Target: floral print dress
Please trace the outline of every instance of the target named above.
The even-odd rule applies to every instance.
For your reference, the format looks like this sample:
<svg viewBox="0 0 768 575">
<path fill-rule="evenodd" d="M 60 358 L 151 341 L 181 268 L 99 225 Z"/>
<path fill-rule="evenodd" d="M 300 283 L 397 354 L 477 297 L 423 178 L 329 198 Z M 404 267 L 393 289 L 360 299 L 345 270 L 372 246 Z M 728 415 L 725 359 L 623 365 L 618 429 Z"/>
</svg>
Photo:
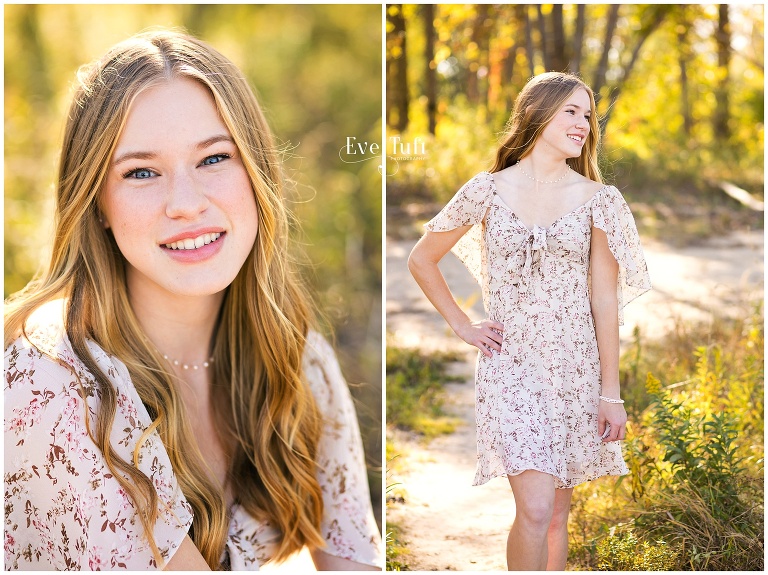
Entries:
<svg viewBox="0 0 768 575">
<path fill-rule="evenodd" d="M 489 357 L 478 353 L 476 378 L 477 464 L 474 485 L 480 485 L 495 477 L 518 474 L 526 470 L 537 470 L 553 476 L 556 488 L 567 488 L 604 475 L 619 475 L 627 473 L 619 442 L 602 442 L 598 433 L 598 406 L 601 384 L 600 364 L 590 301 L 590 240 L 593 226 L 606 232 L 610 249 L 619 264 L 618 286 L 619 320 L 623 324 L 622 307 L 651 287 L 634 219 L 620 192 L 613 186 L 604 186 L 587 202 L 564 215 L 547 228 L 535 226 L 530 230 L 497 194 L 492 174 L 484 171 L 467 182 L 437 216 L 425 225 L 429 231 L 441 232 L 473 224 L 453 250 L 482 285 L 484 305 L 489 318 L 504 324 L 502 350 Z"/>
<path fill-rule="evenodd" d="M 85 416 L 93 427 L 100 394 L 94 378 L 74 353 L 62 327 L 63 301 L 58 300 L 38 309 L 27 323 L 27 338 L 20 338 L 5 349 L 5 569 L 50 570 L 159 569 L 132 501 L 109 471 L 103 455 L 87 434 Z M 326 423 L 318 449 L 318 477 L 325 503 L 321 530 L 326 540 L 325 553 L 370 565 L 382 565 L 381 539 L 372 513 L 360 435 L 353 403 L 332 348 L 320 335 L 311 332 L 305 350 L 303 371 Z M 192 510 L 181 491 L 158 433 L 153 432 L 140 452 L 138 467 L 152 480 L 161 501 L 153 536 L 166 562 L 184 539 L 192 522 Z M 124 461 L 132 461 L 134 447 L 151 422 L 124 364 L 89 341 L 89 350 L 117 391 L 117 406 L 111 444 Z M 221 562 L 231 570 L 256 570 L 273 556 L 281 534 L 266 522 L 254 519 L 236 504 L 232 507 L 229 535 Z"/>
</svg>

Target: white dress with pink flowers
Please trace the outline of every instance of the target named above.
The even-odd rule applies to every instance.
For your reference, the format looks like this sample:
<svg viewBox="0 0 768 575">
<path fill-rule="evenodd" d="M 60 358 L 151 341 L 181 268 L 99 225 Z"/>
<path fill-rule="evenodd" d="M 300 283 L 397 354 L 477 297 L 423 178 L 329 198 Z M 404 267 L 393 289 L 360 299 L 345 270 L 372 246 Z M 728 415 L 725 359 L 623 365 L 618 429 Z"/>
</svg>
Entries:
<svg viewBox="0 0 768 575">
<path fill-rule="evenodd" d="M 619 443 L 600 441 L 597 419 L 601 380 L 600 364 L 590 301 L 590 241 L 593 227 L 605 231 L 610 249 L 620 267 L 617 287 L 619 320 L 623 323 L 622 307 L 651 287 L 634 219 L 620 192 L 614 186 L 604 186 L 587 202 L 558 219 L 547 228 L 528 228 L 497 194 L 492 174 L 483 171 L 466 183 L 438 215 L 425 225 L 429 231 L 442 232 L 468 225 L 473 225 L 453 249 L 481 285 L 487 317 L 504 325 L 502 350 L 489 357 L 478 353 L 476 376 L 477 464 L 474 485 L 480 485 L 495 477 L 514 475 L 533 469 L 552 475 L 558 488 L 566 488 L 605 475 L 627 474 Z"/>
<path fill-rule="evenodd" d="M 88 435 L 84 419 L 87 411 L 92 427 L 100 394 L 94 378 L 74 353 L 62 328 L 62 302 L 52 302 L 36 312 L 27 324 L 29 339 L 19 338 L 5 350 L 5 570 L 97 570 L 114 569 L 145 570 L 158 568 L 132 501 L 108 469 L 104 457 Z M 326 540 L 325 553 L 366 564 L 382 565 L 381 539 L 372 513 L 361 441 L 354 406 L 332 349 L 320 335 L 311 332 L 304 356 L 304 373 L 326 422 L 318 449 L 318 479 L 325 499 L 321 530 Z M 154 540 L 167 562 L 186 535 L 192 522 L 192 511 L 179 487 L 159 434 L 152 433 L 140 451 L 139 468 L 151 479 L 162 502 L 153 531 Z M 134 446 L 151 421 L 123 363 L 89 342 L 90 352 L 113 384 L 118 398 L 111 445 L 124 460 L 132 462 Z M 275 528 L 254 518 L 234 504 L 224 558 L 231 570 L 255 570 L 271 558 L 281 535 Z"/>
</svg>

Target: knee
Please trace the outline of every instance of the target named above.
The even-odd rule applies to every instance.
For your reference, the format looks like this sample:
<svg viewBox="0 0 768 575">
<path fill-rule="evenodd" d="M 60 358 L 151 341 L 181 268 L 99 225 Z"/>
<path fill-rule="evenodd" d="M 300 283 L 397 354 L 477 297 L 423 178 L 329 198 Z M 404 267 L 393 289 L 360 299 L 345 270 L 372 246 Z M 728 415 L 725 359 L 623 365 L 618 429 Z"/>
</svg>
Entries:
<svg viewBox="0 0 768 575">
<path fill-rule="evenodd" d="M 530 529 L 538 531 L 547 532 L 553 518 L 554 507 L 553 502 L 546 499 L 539 499 L 537 500 L 531 500 L 517 506 L 516 514 L 526 525 Z"/>
</svg>

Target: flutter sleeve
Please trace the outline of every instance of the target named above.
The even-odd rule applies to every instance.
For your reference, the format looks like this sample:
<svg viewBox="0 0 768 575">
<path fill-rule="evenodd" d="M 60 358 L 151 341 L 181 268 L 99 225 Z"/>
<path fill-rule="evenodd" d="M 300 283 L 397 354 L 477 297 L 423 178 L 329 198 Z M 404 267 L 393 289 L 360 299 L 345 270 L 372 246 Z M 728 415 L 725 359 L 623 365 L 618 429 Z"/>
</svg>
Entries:
<svg viewBox="0 0 768 575">
<path fill-rule="evenodd" d="M 479 284 L 483 285 L 483 270 L 485 266 L 483 244 L 483 228 L 482 223 L 493 200 L 494 186 L 491 174 L 487 172 L 481 172 L 465 183 L 448 203 L 434 218 L 425 224 L 426 229 L 433 232 L 446 232 L 463 226 L 472 225 L 471 229 L 453 246 L 452 251 L 464 264 Z"/>
<path fill-rule="evenodd" d="M 103 454 L 88 434 L 88 424 L 95 433 L 95 418 L 100 396 L 91 375 L 76 358 L 64 339 L 53 345 L 45 353 L 20 337 L 4 351 L 5 388 L 4 392 L 5 565 L 6 570 L 147 570 L 160 568 L 150 546 L 133 502 L 108 468 Z M 157 435 L 152 433 L 141 451 L 139 467 L 153 482 L 161 500 L 153 535 L 164 561 L 169 559 L 185 537 L 192 520 L 192 513 L 174 478 L 168 458 Z M 133 448 L 146 427 L 147 412 L 140 413 L 136 406 L 137 396 L 122 385 L 128 374 L 121 362 L 118 367 L 98 346 L 88 344 L 94 357 L 116 385 L 118 402 L 112 434 L 112 447 L 126 461 L 132 462 Z"/>
<path fill-rule="evenodd" d="M 610 250 L 619 265 L 617 287 L 619 326 L 624 324 L 623 308 L 633 300 L 651 289 L 651 282 L 634 219 L 629 207 L 620 192 L 614 186 L 609 186 L 599 193 L 592 207 L 593 226 L 600 229 L 606 233 Z"/>
<path fill-rule="evenodd" d="M 305 377 L 315 398 L 324 421 L 322 434 L 318 447 L 318 480 L 323 493 L 324 511 L 321 527 L 327 545 L 322 551 L 334 556 L 373 566 L 383 567 L 382 541 L 372 510 L 361 436 L 351 395 L 333 350 L 326 340 L 316 332 L 310 332 L 304 356 L 304 367 Z"/>
</svg>

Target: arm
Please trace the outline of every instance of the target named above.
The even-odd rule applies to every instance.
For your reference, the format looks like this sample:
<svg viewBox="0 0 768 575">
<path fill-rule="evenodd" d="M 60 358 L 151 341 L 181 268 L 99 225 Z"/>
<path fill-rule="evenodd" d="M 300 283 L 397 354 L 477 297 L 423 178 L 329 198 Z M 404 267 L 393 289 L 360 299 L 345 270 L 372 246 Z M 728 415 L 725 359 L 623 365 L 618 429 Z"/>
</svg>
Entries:
<svg viewBox="0 0 768 575">
<path fill-rule="evenodd" d="M 318 571 L 382 571 L 379 567 L 373 566 L 334 556 L 317 549 L 314 549 L 310 551 L 314 564 Z"/>
<path fill-rule="evenodd" d="M 601 373 L 601 395 L 619 400 L 620 395 L 618 371 L 619 353 L 618 309 L 617 290 L 618 264 L 610 250 L 606 234 L 598 228 L 592 227 L 591 260 L 592 274 L 591 308 L 594 319 Z M 606 423 L 610 424 L 610 433 L 603 441 L 624 440 L 627 416 L 623 404 L 611 404 L 600 400 L 598 410 L 598 434 L 603 435 Z"/>
<path fill-rule="evenodd" d="M 427 232 L 412 250 L 408 260 L 408 268 L 425 295 L 457 335 L 466 342 L 476 347 L 488 357 L 492 356 L 491 349 L 501 351 L 502 336 L 498 332 L 503 331 L 503 324 L 488 320 L 473 322 L 459 307 L 438 267 L 438 263 L 456 243 L 472 226 L 468 225 L 444 232 Z"/>
<path fill-rule="evenodd" d="M 164 568 L 167 571 L 187 571 L 191 570 L 198 571 L 210 571 L 210 568 L 188 534 Z"/>
</svg>

